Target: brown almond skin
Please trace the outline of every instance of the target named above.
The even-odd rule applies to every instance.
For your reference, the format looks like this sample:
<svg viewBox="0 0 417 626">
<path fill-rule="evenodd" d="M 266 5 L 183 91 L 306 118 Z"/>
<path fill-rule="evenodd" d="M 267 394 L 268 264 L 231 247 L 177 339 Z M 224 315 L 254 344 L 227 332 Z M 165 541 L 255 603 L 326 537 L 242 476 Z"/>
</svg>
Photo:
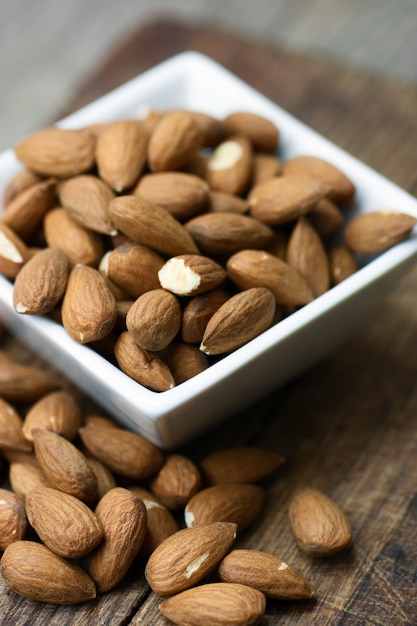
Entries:
<svg viewBox="0 0 417 626">
<path fill-rule="evenodd" d="M 187 112 L 192 115 L 193 119 L 198 125 L 203 134 L 203 145 L 207 147 L 214 147 L 224 140 L 227 134 L 227 130 L 223 121 L 205 112 L 190 110 L 187 109 Z"/>
<path fill-rule="evenodd" d="M 330 271 L 328 257 L 323 243 L 317 232 L 306 217 L 300 217 L 295 225 L 289 238 L 287 246 L 286 259 L 289 265 L 297 270 L 305 279 L 314 297 L 318 297 L 327 291 L 330 286 Z"/>
<path fill-rule="evenodd" d="M 262 152 L 256 152 L 253 157 L 252 186 L 254 186 L 260 183 L 275 177 L 281 175 L 283 170 L 281 160 L 274 154 Z"/>
<path fill-rule="evenodd" d="M 4 208 L 23 191 L 33 185 L 42 181 L 42 177 L 35 173 L 27 169 L 23 169 L 10 179 L 6 185 L 3 197 Z"/>
<path fill-rule="evenodd" d="M 267 224 L 274 226 L 290 222 L 307 212 L 326 196 L 330 188 L 327 184 L 316 178 L 304 175 L 284 175 L 269 179 L 251 188 L 248 197 L 251 216 Z"/>
<path fill-rule="evenodd" d="M 142 499 L 127 489 L 116 487 L 103 496 L 95 510 L 95 514 L 104 530 L 104 540 L 87 558 L 87 571 L 95 582 L 99 593 L 103 593 L 113 588 L 124 578 L 140 549 L 146 533 L 147 525 L 147 518 L 146 509 Z"/>
<path fill-rule="evenodd" d="M 162 596 L 172 595 L 194 586 L 216 568 L 218 564 L 230 549 L 235 540 L 237 527 L 235 523 L 220 522 L 183 529 L 165 539 L 152 553 L 146 565 L 145 574 L 148 583 L 153 591 Z"/>
<path fill-rule="evenodd" d="M 203 252 L 210 255 L 228 256 L 240 250 L 248 248 L 257 249 L 264 248 L 273 238 L 273 230 L 265 224 L 249 216 L 233 213 L 207 213 L 196 217 L 186 223 L 185 227 Z"/>
<path fill-rule="evenodd" d="M 14 591 L 20 595 L 37 601 L 58 604 L 75 604 L 85 602 L 95 598 L 96 594 L 95 586 L 88 574 L 77 565 L 56 555 L 45 546 L 39 543 L 30 541 L 18 541 L 7 547 L 0 562 L 1 573 L 7 585 Z"/>
<path fill-rule="evenodd" d="M 45 395 L 30 407 L 25 416 L 22 429 L 25 439 L 30 442 L 33 442 L 32 428 L 38 428 L 55 432 L 60 435 L 71 441 L 77 436 L 82 420 L 82 410 L 79 402 L 74 394 L 65 390 L 59 390 Z"/>
<path fill-rule="evenodd" d="M 179 296 L 192 296 L 207 292 L 217 288 L 225 281 L 227 274 L 223 267 L 210 258 L 202 255 L 181 255 L 172 257 L 159 269 L 158 276 L 161 287 Z"/>
<path fill-rule="evenodd" d="M 32 432 L 36 457 L 43 472 L 51 486 L 88 503 L 95 501 L 97 494 L 97 480 L 90 468 L 84 455 L 75 445 L 56 433 L 39 429 L 33 429 Z"/>
<path fill-rule="evenodd" d="M 336 166 L 328 161 L 312 155 L 300 155 L 287 161 L 284 165 L 284 175 L 309 175 L 322 180 L 330 186 L 328 197 L 335 202 L 344 204 L 349 202 L 353 199 L 355 192 L 355 187 L 352 181 Z"/>
<path fill-rule="evenodd" d="M 90 468 L 95 476 L 97 481 L 97 499 L 98 501 L 109 491 L 117 486 L 116 480 L 113 474 L 109 468 L 97 459 L 87 457 L 87 463 Z"/>
<path fill-rule="evenodd" d="M 238 532 L 242 532 L 259 518 L 263 507 L 265 496 L 264 489 L 259 486 L 248 484 L 225 483 L 208 487 L 200 491 L 190 498 L 185 508 L 185 522 L 188 527 L 192 527 L 213 522 L 232 522 L 237 524 Z"/>
<path fill-rule="evenodd" d="M 133 195 L 126 195 L 114 199 L 110 204 L 110 214 L 114 224 L 119 230 L 135 242 L 149 247 L 156 251 L 165 255 L 172 256 L 183 254 L 198 254 L 199 250 L 191 236 L 180 222 L 165 209 L 155 204 Z"/>
<path fill-rule="evenodd" d="M 64 295 L 68 280 L 69 272 L 69 265 L 67 257 L 61 249 L 48 247 L 37 252 L 22 268 L 15 280 L 13 292 L 13 304 L 16 311 L 21 314 L 36 315 L 44 315 L 53 311 Z"/>
<path fill-rule="evenodd" d="M 133 193 L 158 205 L 164 208 L 179 220 L 185 220 L 206 210 L 209 204 L 209 187 L 206 181 L 197 176 L 184 172 L 156 172 L 142 176 L 134 190 Z"/>
<path fill-rule="evenodd" d="M 255 150 L 260 151 L 271 152 L 277 149 L 279 141 L 279 130 L 273 122 L 264 116 L 247 111 L 235 111 L 226 116 L 224 122 L 229 133 L 241 133 L 246 135 L 250 140 Z"/>
<path fill-rule="evenodd" d="M 380 210 L 358 215 L 353 218 L 345 227 L 343 233 L 344 239 L 346 244 L 351 251 L 364 254 L 374 254 L 382 252 L 408 238 L 417 220 L 414 216 L 396 211 L 388 210 Z"/>
<path fill-rule="evenodd" d="M 68 210 L 73 219 L 82 226 L 94 232 L 110 235 L 115 234 L 115 228 L 110 218 L 108 206 L 115 195 L 109 186 L 102 180 L 96 176 L 92 175 L 81 175 L 72 177 L 69 179 L 60 183 L 58 187 L 58 192 L 61 205 Z"/>
<path fill-rule="evenodd" d="M 210 197 L 210 212 L 222 212 L 243 214 L 248 212 L 249 208 L 248 202 L 243 198 L 234 194 L 218 191 L 211 190 L 209 195 Z"/>
<path fill-rule="evenodd" d="M 61 383 L 53 373 L 42 370 L 35 366 L 29 366 L 18 362 L 3 350 L 0 349 L 0 397 L 6 400 L 33 401 L 38 399 L 45 394 L 59 387 Z"/>
<path fill-rule="evenodd" d="M 228 300 L 231 294 L 226 291 L 220 289 L 216 289 L 207 293 L 192 297 L 186 305 L 183 311 L 181 331 L 181 336 L 184 342 L 195 344 L 200 344 L 208 321 L 217 309 Z"/>
<path fill-rule="evenodd" d="M 30 252 L 25 243 L 12 229 L 0 220 L 0 274 L 3 274 L 7 278 L 14 280 L 25 263 L 30 257 Z"/>
<path fill-rule="evenodd" d="M 326 197 L 318 202 L 313 208 L 311 208 L 307 215 L 309 220 L 320 236 L 326 236 L 331 234 L 341 227 L 344 221 L 344 216 L 341 210 L 333 201 Z"/>
<path fill-rule="evenodd" d="M 9 202 L 2 216 L 3 222 L 16 232 L 24 241 L 29 241 L 42 221 L 44 216 L 48 210 L 52 208 L 55 198 L 56 183 L 54 179 L 46 179 L 31 185 L 20 193 L 16 198 Z"/>
<path fill-rule="evenodd" d="M 96 159 L 99 175 L 115 192 L 119 193 L 134 186 L 138 180 L 145 166 L 148 136 L 144 126 L 139 120 L 126 119 L 108 123 L 98 135 L 96 147 Z"/>
<path fill-rule="evenodd" d="M 324 557 L 330 556 L 347 548 L 352 540 L 352 532 L 346 517 L 338 505 L 319 490 L 307 487 L 298 489 L 292 498 L 289 508 L 289 519 L 296 540 L 301 550 L 313 556 Z"/>
<path fill-rule="evenodd" d="M 238 195 L 243 195 L 249 186 L 252 177 L 253 155 L 252 145 L 245 135 L 237 134 L 228 138 L 218 146 L 214 150 L 208 160 L 207 167 L 207 180 L 212 190 Z"/>
<path fill-rule="evenodd" d="M 64 558 L 80 558 L 85 556 L 102 541 L 104 534 L 103 528 L 97 518 L 88 506 L 76 497 L 48 487 L 41 487 L 30 491 L 26 496 L 25 506 L 28 519 L 31 525 L 35 530 L 42 542 L 54 553 Z"/>
<path fill-rule="evenodd" d="M 65 329 L 74 341 L 83 344 L 99 340 L 109 335 L 115 325 L 117 316 L 116 301 L 105 280 L 97 270 L 88 266 L 79 264 L 74 267 L 70 273 L 61 309 L 62 323 Z"/>
<path fill-rule="evenodd" d="M 43 226 L 45 238 L 48 246 L 60 248 L 65 254 L 71 266 L 79 264 L 87 265 L 93 267 L 97 266 L 104 253 L 104 242 L 101 235 L 82 226 L 74 220 L 66 209 L 58 207 L 48 212 L 44 219 Z"/>
<path fill-rule="evenodd" d="M 159 172 L 164 171 L 177 170 L 182 168 L 188 164 L 198 152 L 203 143 L 204 137 L 199 125 L 188 111 L 170 111 L 162 117 L 155 127 L 149 139 L 147 155 L 148 163 L 151 170 Z"/>
<path fill-rule="evenodd" d="M 202 459 L 199 465 L 205 483 L 210 485 L 228 483 L 257 483 L 269 477 L 282 465 L 285 460 L 282 454 L 273 450 L 257 447 L 242 446 L 222 449 L 211 453 Z"/>
<path fill-rule="evenodd" d="M 247 249 L 236 253 L 227 260 L 227 271 L 230 277 L 237 287 L 242 290 L 257 287 L 263 287 L 269 289 L 274 295 L 278 305 L 290 306 L 305 305 L 312 301 L 314 297 L 304 277 L 287 263 L 277 257 L 262 250 Z"/>
<path fill-rule="evenodd" d="M 23 498 L 25 498 L 31 491 L 40 487 L 49 487 L 50 485 L 40 468 L 38 463 L 20 462 L 16 460 L 12 460 L 9 467 L 9 480 L 12 488 L 15 493 Z"/>
<path fill-rule="evenodd" d="M 201 585 L 192 589 L 188 589 L 172 597 L 165 600 L 160 604 L 159 609 L 164 616 L 176 624 L 186 624 L 190 626 L 255 626 L 260 623 L 265 612 L 266 604 L 265 596 L 259 591 L 246 585 L 231 583 L 216 582 Z"/>
<path fill-rule="evenodd" d="M 226 583 L 235 583 L 244 584 L 259 590 L 268 597 L 281 600 L 295 600 L 310 599 L 314 594 L 314 587 L 294 568 L 281 560 L 278 556 L 255 550 L 235 549 L 230 552 L 222 561 L 219 566 L 219 575 L 221 580 Z"/>
<path fill-rule="evenodd" d="M 338 246 L 334 246 L 328 251 L 329 259 L 329 265 L 332 285 L 338 284 L 356 272 L 359 268 L 359 263 L 354 255 L 345 245 L 340 245 Z"/>
<path fill-rule="evenodd" d="M 161 288 L 149 291 L 141 295 L 130 308 L 126 317 L 126 325 L 128 331 L 139 346 L 148 351 L 156 352 L 166 347 L 174 338 L 180 330 L 182 314 L 180 304 L 178 298 L 173 294 Z"/>
<path fill-rule="evenodd" d="M 23 420 L 15 408 L 8 402 L 1 397 L 0 398 L 0 448 L 6 448 L 29 452 L 32 448 L 31 444 L 27 442 L 23 435 L 22 428 L 23 424 Z"/>
<path fill-rule="evenodd" d="M 0 488 L 0 499 L 1 503 L 0 512 L 0 551 L 3 551 L 12 543 L 23 539 L 26 533 L 27 527 L 27 520 L 24 503 L 23 499 L 18 495 L 7 489 Z"/>
<path fill-rule="evenodd" d="M 199 349 L 206 354 L 211 355 L 221 354 L 237 349 L 270 327 L 274 318 L 276 306 L 274 296 L 270 290 L 261 287 L 244 290 L 228 299 L 213 315 L 208 322 Z"/>
<path fill-rule="evenodd" d="M 166 507 L 172 510 L 177 510 L 184 507 L 191 497 L 200 489 L 201 483 L 201 476 L 197 465 L 188 458 L 180 454 L 171 454 L 166 459 L 164 464 L 150 483 L 151 490 Z"/>
<path fill-rule="evenodd" d="M 138 434 L 116 427 L 108 427 L 97 424 L 91 424 L 81 428 L 79 432 L 80 438 L 88 452 L 103 463 L 117 474 L 133 479 L 141 480 L 149 478 L 156 474 L 164 463 L 164 456 L 158 448 Z"/>
<path fill-rule="evenodd" d="M 209 367 L 209 363 L 207 357 L 195 346 L 179 341 L 172 341 L 165 349 L 160 352 L 160 356 L 168 366 L 174 378 L 176 386 L 192 378 Z"/>
<path fill-rule="evenodd" d="M 175 386 L 175 380 L 168 366 L 160 357 L 158 353 L 151 352 L 144 349 L 139 346 L 129 332 L 125 331 L 120 334 L 115 344 L 114 351 L 117 363 L 121 370 L 135 381 L 154 391 L 160 392 L 168 390 Z"/>
<path fill-rule="evenodd" d="M 65 129 L 57 127 L 51 127 L 42 130 L 26 138 L 14 147 L 14 151 L 18 160 L 36 173 L 49 177 L 68 178 L 88 171 L 93 167 L 95 160 L 95 137 L 90 133 L 75 129 Z"/>
</svg>

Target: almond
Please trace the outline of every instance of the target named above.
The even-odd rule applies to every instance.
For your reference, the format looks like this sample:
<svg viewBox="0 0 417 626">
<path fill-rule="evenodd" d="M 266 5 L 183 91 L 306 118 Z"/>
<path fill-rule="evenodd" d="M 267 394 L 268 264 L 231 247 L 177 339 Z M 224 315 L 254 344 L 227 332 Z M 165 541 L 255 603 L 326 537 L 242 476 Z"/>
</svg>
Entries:
<svg viewBox="0 0 417 626">
<path fill-rule="evenodd" d="M 17 197 L 9 202 L 2 216 L 2 221 L 6 224 L 26 242 L 33 236 L 47 211 L 52 208 L 55 197 L 55 192 L 56 184 L 54 179 L 47 179 L 31 185 L 26 189 L 19 193 Z"/>
<path fill-rule="evenodd" d="M 144 349 L 139 346 L 128 332 L 122 332 L 117 339 L 114 350 L 117 363 L 122 371 L 134 380 L 144 386 L 159 392 L 168 390 L 175 386 L 175 381 L 167 364 L 163 362 L 158 354 Z"/>
<path fill-rule="evenodd" d="M 234 194 L 232 194 L 220 191 L 215 191 L 211 190 L 209 194 L 210 200 L 210 212 L 215 212 L 238 213 L 243 214 L 249 211 L 249 207 L 248 202 L 243 198 Z"/>
<path fill-rule="evenodd" d="M 243 291 L 229 298 L 213 315 L 208 322 L 201 342 L 200 349 L 204 353 L 212 355 L 225 353 L 240 347 L 270 327 L 275 314 L 275 299 L 270 290 L 263 288 L 251 288 Z"/>
<path fill-rule="evenodd" d="M 133 479 L 146 479 L 156 474 L 164 463 L 164 456 L 158 448 L 138 434 L 114 426 L 110 427 L 99 424 L 91 424 L 81 428 L 79 432 L 81 440 L 90 454 L 99 460 L 117 474 Z"/>
<path fill-rule="evenodd" d="M 320 200 L 314 207 L 312 207 L 308 213 L 308 218 L 310 222 L 319 234 L 321 236 L 326 236 L 332 234 L 340 227 L 341 227 L 344 221 L 344 215 L 337 205 L 331 200 L 326 197 Z"/>
<path fill-rule="evenodd" d="M 49 602 L 57 604 L 74 604 L 84 602 L 95 598 L 96 594 L 95 586 L 89 575 L 78 566 L 56 555 L 44 545 L 30 541 L 18 541 L 7 547 L 1 559 L 1 573 L 7 585 L 14 591 L 22 596 L 43 602 Z"/>
<path fill-rule="evenodd" d="M 59 390 L 45 395 L 32 405 L 26 414 L 22 428 L 24 437 L 27 441 L 32 442 L 33 440 L 32 430 L 35 428 L 55 432 L 69 440 L 74 440 L 81 425 L 82 417 L 82 412 L 80 404 L 74 394 L 65 390 Z"/>
<path fill-rule="evenodd" d="M 316 156 L 308 155 L 300 155 L 288 160 L 284 165 L 284 175 L 308 175 L 323 181 L 330 186 L 328 197 L 335 202 L 346 203 L 351 201 L 355 193 L 355 187 L 351 180 L 334 164 Z"/>
<path fill-rule="evenodd" d="M 243 446 L 222 449 L 211 453 L 202 459 L 199 465 L 201 471 L 205 482 L 209 484 L 236 483 L 257 483 L 267 478 L 271 475 L 282 465 L 285 460 L 282 454 L 274 450 L 258 447 Z"/>
<path fill-rule="evenodd" d="M 15 278 L 24 264 L 30 257 L 30 252 L 23 240 L 10 228 L 0 220 L 0 273 L 4 275 L 6 278 L 13 279 Z"/>
<path fill-rule="evenodd" d="M 314 594 L 314 589 L 296 569 L 286 563 L 277 556 L 260 551 L 254 550 L 236 549 L 229 553 L 222 561 L 219 566 L 219 575 L 221 580 L 226 583 L 235 583 L 247 585 L 261 591 L 268 597 L 283 600 L 293 600 L 310 599 Z"/>
<path fill-rule="evenodd" d="M 52 488 L 46 487 L 41 487 L 30 491 L 26 496 L 25 507 L 29 522 L 45 545 L 54 553 L 65 558 L 80 558 L 86 555 L 100 543 L 104 534 L 103 529 L 97 518 L 88 506 L 75 497 Z"/>
<path fill-rule="evenodd" d="M 278 176 L 282 174 L 283 170 L 281 161 L 276 155 L 262 152 L 256 152 L 253 157 L 252 186 L 257 185 L 265 181 Z"/>
<path fill-rule="evenodd" d="M 258 590 L 245 585 L 219 582 L 201 585 L 192 589 L 188 589 L 162 602 L 159 607 L 162 614 L 176 624 L 186 624 L 190 626 L 255 626 L 260 623 L 265 612 L 266 604 L 265 596 Z"/>
<path fill-rule="evenodd" d="M 264 489 L 256 485 L 247 484 L 225 483 L 208 487 L 195 494 L 188 502 L 185 508 L 185 523 L 189 527 L 216 522 L 232 522 L 237 524 L 237 531 L 241 532 L 251 525 L 260 515 L 263 507 L 265 495 Z"/>
<path fill-rule="evenodd" d="M 14 492 L 24 499 L 31 491 L 40 487 L 46 487 L 51 486 L 40 469 L 39 465 L 27 462 L 11 461 L 9 469 L 9 481 Z"/>
<path fill-rule="evenodd" d="M 207 357 L 197 347 L 178 341 L 173 341 L 164 349 L 160 351 L 160 355 L 163 360 L 168 366 L 174 378 L 176 386 L 192 378 L 209 367 L 209 363 Z"/>
<path fill-rule="evenodd" d="M 353 253 L 344 245 L 332 246 L 328 252 L 329 256 L 329 265 L 332 284 L 334 285 L 338 284 L 356 272 L 359 268 L 359 264 Z"/>
<path fill-rule="evenodd" d="M 274 238 L 272 229 L 254 218 L 236 213 L 207 213 L 196 217 L 186 223 L 185 227 L 201 250 L 211 255 L 218 255 L 227 256 L 246 248 L 262 249 Z"/>
<path fill-rule="evenodd" d="M 320 491 L 309 487 L 302 487 L 295 493 L 290 503 L 289 512 L 289 518 L 294 535 L 300 548 L 305 552 L 314 556 L 325 557 L 330 556 L 346 548 L 350 545 L 352 538 L 351 528 L 344 514 L 337 504 Z"/>
<path fill-rule="evenodd" d="M 264 223 L 275 226 L 292 221 L 307 212 L 326 196 L 330 188 L 327 184 L 316 178 L 305 175 L 285 175 L 269 179 L 252 187 L 248 195 L 248 199 L 251 215 Z"/>
<path fill-rule="evenodd" d="M 13 304 L 17 314 L 44 315 L 54 310 L 65 293 L 69 274 L 69 264 L 66 256 L 63 251 L 58 248 L 45 248 L 35 253 L 22 268 L 16 278 L 13 291 Z"/>
<path fill-rule="evenodd" d="M 162 207 L 179 220 L 184 220 L 202 212 L 208 207 L 209 201 L 209 187 L 206 181 L 195 175 L 183 172 L 156 172 L 142 176 L 133 192 L 134 194 Z"/>
<path fill-rule="evenodd" d="M 414 216 L 396 211 L 388 210 L 378 210 L 358 215 L 354 218 L 344 227 L 344 239 L 348 247 L 354 252 L 365 254 L 373 254 L 382 252 L 406 239 L 415 225 L 417 220 Z"/>
<path fill-rule="evenodd" d="M 146 534 L 140 549 L 140 555 L 148 558 L 158 545 L 165 539 L 179 530 L 178 524 L 170 511 L 161 502 L 155 495 L 143 488 L 135 486 L 130 488 L 133 493 L 140 497 L 144 503 L 147 515 L 147 527 Z"/>
<path fill-rule="evenodd" d="M 304 305 L 312 301 L 313 295 L 304 277 L 287 263 L 263 250 L 243 250 L 236 253 L 229 258 L 227 264 L 227 270 L 230 277 L 239 289 L 248 289 L 256 287 L 262 287 L 268 289 L 274 294 L 277 304 L 288 306 Z"/>
<path fill-rule="evenodd" d="M 137 344 L 142 348 L 146 350 L 155 352 L 164 348 L 172 341 L 179 331 L 181 326 L 181 307 L 178 298 L 173 294 L 160 288 L 149 291 L 141 295 L 130 308 L 126 317 L 126 323 L 127 329 Z"/>
<path fill-rule="evenodd" d="M 286 258 L 288 264 L 299 272 L 305 279 L 314 297 L 317 297 L 326 292 L 330 286 L 330 273 L 328 257 L 322 241 L 316 230 L 306 218 L 300 217 L 297 221 L 288 240 Z"/>
<path fill-rule="evenodd" d="M 183 254 L 198 254 L 199 251 L 191 236 L 180 222 L 165 209 L 155 204 L 133 195 L 126 195 L 114 199 L 110 204 L 110 215 L 115 225 L 121 232 L 127 234 L 129 238 L 137 243 L 147 246 L 158 252 L 171 256 Z"/>
<path fill-rule="evenodd" d="M 200 255 L 180 255 L 175 257 L 171 257 L 161 268 L 158 273 L 158 277 L 162 288 L 180 296 L 191 296 L 210 291 L 220 286 L 225 280 L 227 275 L 225 270 L 220 265 L 210 258 Z"/>
<path fill-rule="evenodd" d="M 93 167 L 95 160 L 95 137 L 90 133 L 80 130 L 51 127 L 42 130 L 26 138 L 14 147 L 14 151 L 18 160 L 36 173 L 49 177 L 65 178 L 89 171 Z"/>
<path fill-rule="evenodd" d="M 109 186 L 102 180 L 96 176 L 92 175 L 80 175 L 71 178 L 60 183 L 58 187 L 58 193 L 61 204 L 80 225 L 94 232 L 110 235 L 114 235 L 116 231 L 109 215 L 109 205 L 115 195 Z"/>
<path fill-rule="evenodd" d="M 97 499 L 98 501 L 109 491 L 117 486 L 116 480 L 113 474 L 109 468 L 100 461 L 94 458 L 87 457 L 86 459 L 89 467 L 92 471 L 96 478 L 97 482 Z"/>
<path fill-rule="evenodd" d="M 8 402 L 0 397 L 0 448 L 7 448 L 24 451 L 30 451 L 32 447 L 25 439 L 22 432 L 23 420 L 15 408 Z"/>
<path fill-rule="evenodd" d="M 216 147 L 209 159 L 207 165 L 207 179 L 211 189 L 237 195 L 242 195 L 247 189 L 251 181 L 253 160 L 253 153 L 251 144 L 247 138 L 243 135 L 236 134 L 230 137 Z"/>
<path fill-rule="evenodd" d="M 203 143 L 203 133 L 191 114 L 187 111 L 170 111 L 162 117 L 154 129 L 149 140 L 147 157 L 150 169 L 157 172 L 180 169 L 187 165 L 198 152 Z"/>
<path fill-rule="evenodd" d="M 28 169 L 23 169 L 13 176 L 6 185 L 3 196 L 3 202 L 5 208 L 6 206 L 23 191 L 33 185 L 42 181 L 42 177 Z"/>
<path fill-rule="evenodd" d="M 215 147 L 226 138 L 227 130 L 223 121 L 205 112 L 191 110 L 187 110 L 199 127 L 203 135 L 203 146 L 208 147 Z"/>
<path fill-rule="evenodd" d="M 97 494 L 97 483 L 96 478 L 90 468 L 84 455 L 75 445 L 56 433 L 39 429 L 33 429 L 32 433 L 36 457 L 43 473 L 51 486 L 88 503 L 95 501 Z"/>
<path fill-rule="evenodd" d="M 125 119 L 109 123 L 104 127 L 97 137 L 96 152 L 96 160 L 100 178 L 108 184 L 115 192 L 119 193 L 134 186 L 139 178 L 145 166 L 147 149 L 148 135 L 141 121 Z"/>
<path fill-rule="evenodd" d="M 235 111 L 226 116 L 224 122 L 229 133 L 241 133 L 247 136 L 250 140 L 254 148 L 259 151 L 271 152 L 277 149 L 279 141 L 279 130 L 271 120 L 262 115 L 247 111 Z"/>
<path fill-rule="evenodd" d="M 207 293 L 192 297 L 186 305 L 183 310 L 181 333 L 182 338 L 184 342 L 195 344 L 200 344 L 206 327 L 209 320 L 216 310 L 230 298 L 230 293 L 220 289 L 216 289 Z"/>
<path fill-rule="evenodd" d="M 74 341 L 83 344 L 101 339 L 109 334 L 115 325 L 117 315 L 115 299 L 105 280 L 97 270 L 88 266 L 78 264 L 71 271 L 62 305 L 62 323 L 65 329 Z"/>
<path fill-rule="evenodd" d="M 126 575 L 143 542 L 147 528 L 146 509 L 142 499 L 127 489 L 116 487 L 104 495 L 95 509 L 95 514 L 104 530 L 104 540 L 87 558 L 87 570 L 95 582 L 99 592 L 103 593 L 115 587 Z"/>
<path fill-rule="evenodd" d="M 59 387 L 60 386 L 58 378 L 52 373 L 41 369 L 37 367 L 21 364 L 11 357 L 4 351 L 0 349 L 0 396 L 5 400 L 33 401 L 38 399 L 45 394 Z"/>
<path fill-rule="evenodd" d="M 180 454 L 171 454 L 166 459 L 164 464 L 150 483 L 151 490 L 166 507 L 173 510 L 183 508 L 193 495 L 200 489 L 201 483 L 201 476 L 198 467 L 188 458 Z"/>
<path fill-rule="evenodd" d="M 230 549 L 235 540 L 237 527 L 234 523 L 220 522 L 183 529 L 165 539 L 152 553 L 146 565 L 145 574 L 148 583 L 154 592 L 163 596 L 172 595 L 194 586 L 214 570 Z"/>
<path fill-rule="evenodd" d="M 8 489 L 0 488 L 0 551 L 4 551 L 8 545 L 16 541 L 22 540 L 25 535 L 27 527 L 27 521 L 23 499 Z"/>
</svg>

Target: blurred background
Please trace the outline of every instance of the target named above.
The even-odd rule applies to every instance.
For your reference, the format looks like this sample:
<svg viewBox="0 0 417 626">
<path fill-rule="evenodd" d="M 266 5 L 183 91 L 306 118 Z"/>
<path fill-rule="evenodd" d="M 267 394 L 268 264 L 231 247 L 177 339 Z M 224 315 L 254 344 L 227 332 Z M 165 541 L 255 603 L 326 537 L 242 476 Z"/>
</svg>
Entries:
<svg viewBox="0 0 417 626">
<path fill-rule="evenodd" d="M 79 85 L 83 84 L 104 59 L 139 27 L 161 16 L 174 17 L 187 23 L 205 24 L 266 42 L 282 49 L 329 60 L 396 81 L 417 86 L 417 0 L 218 0 L 71 0 L 64 2 L 53 0 L 0 0 L 0 150 L 13 145 L 26 134 L 50 122 L 66 105 Z"/>
</svg>

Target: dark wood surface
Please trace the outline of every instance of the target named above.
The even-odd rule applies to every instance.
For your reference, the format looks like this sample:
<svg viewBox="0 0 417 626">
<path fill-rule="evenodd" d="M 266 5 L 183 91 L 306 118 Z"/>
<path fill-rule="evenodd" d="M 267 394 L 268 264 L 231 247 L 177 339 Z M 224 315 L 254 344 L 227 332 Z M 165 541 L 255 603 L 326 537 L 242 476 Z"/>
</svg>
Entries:
<svg viewBox="0 0 417 626">
<path fill-rule="evenodd" d="M 229 445 L 250 444 L 265 446 L 281 451 L 288 461 L 267 486 L 267 501 L 262 519 L 239 537 L 239 546 L 255 548 L 275 553 L 300 570 L 318 589 L 315 600 L 295 603 L 269 602 L 262 625 L 355 625 L 403 626 L 417 624 L 417 319 L 416 307 L 417 268 L 408 275 L 354 339 L 321 364 L 182 450 L 196 460 L 211 450 Z M 395 84 L 317 59 L 305 58 L 205 26 L 196 26 L 160 19 L 135 31 L 108 57 L 57 117 L 74 109 L 172 55 L 185 50 L 196 50 L 211 56 L 287 110 L 412 193 L 417 193 L 417 91 L 405 85 Z M 43 624 L 136 625 L 169 624 L 158 612 L 159 598 L 150 592 L 143 577 L 142 563 L 138 562 L 128 579 L 115 590 L 87 604 L 74 607 L 44 605 L 20 598 L 0 584 L 0 620 L 3 625 Z M 288 524 L 288 500 L 294 488 L 301 483 L 321 488 L 343 508 L 352 526 L 354 540 L 350 550 L 333 558 L 314 560 L 299 552 Z M 6 337 L 1 344 L 29 363 L 35 358 L 14 338 Z"/>
</svg>

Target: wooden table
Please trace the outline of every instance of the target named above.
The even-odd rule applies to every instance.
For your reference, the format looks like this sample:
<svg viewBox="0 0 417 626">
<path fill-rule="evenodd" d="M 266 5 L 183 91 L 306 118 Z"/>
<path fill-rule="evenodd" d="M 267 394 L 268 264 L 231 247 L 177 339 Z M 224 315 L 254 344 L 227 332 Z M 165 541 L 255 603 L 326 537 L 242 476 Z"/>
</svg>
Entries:
<svg viewBox="0 0 417 626">
<path fill-rule="evenodd" d="M 271 447 L 284 453 L 288 463 L 267 486 L 268 496 L 262 519 L 240 537 L 239 545 L 274 552 L 299 569 L 317 588 L 316 600 L 294 603 L 269 602 L 263 624 L 298 625 L 325 624 L 349 626 L 365 624 L 399 626 L 417 623 L 417 313 L 416 309 L 417 269 L 413 270 L 356 337 L 326 361 L 183 450 L 197 460 L 208 451 L 229 445 L 250 444 Z M 110 56 L 57 117 L 76 108 L 170 56 L 185 50 L 196 50 L 211 56 L 284 108 L 403 187 L 417 194 L 417 91 L 404 85 L 395 84 L 317 59 L 306 58 L 205 26 L 193 26 L 168 20 L 156 20 L 131 35 Z M 43 605 L 20 598 L 0 584 L 0 620 L 6 626 L 79 624 L 100 625 L 168 624 L 158 611 L 159 599 L 149 590 L 139 566 L 120 587 L 88 604 L 74 607 Z M 336 557 L 317 561 L 304 556 L 297 547 L 288 524 L 288 502 L 295 485 L 309 484 L 324 491 L 344 508 L 353 529 L 354 540 L 351 550 Z M 2 343 L 30 362 L 32 357 L 15 339 L 7 338 Z"/>
</svg>

